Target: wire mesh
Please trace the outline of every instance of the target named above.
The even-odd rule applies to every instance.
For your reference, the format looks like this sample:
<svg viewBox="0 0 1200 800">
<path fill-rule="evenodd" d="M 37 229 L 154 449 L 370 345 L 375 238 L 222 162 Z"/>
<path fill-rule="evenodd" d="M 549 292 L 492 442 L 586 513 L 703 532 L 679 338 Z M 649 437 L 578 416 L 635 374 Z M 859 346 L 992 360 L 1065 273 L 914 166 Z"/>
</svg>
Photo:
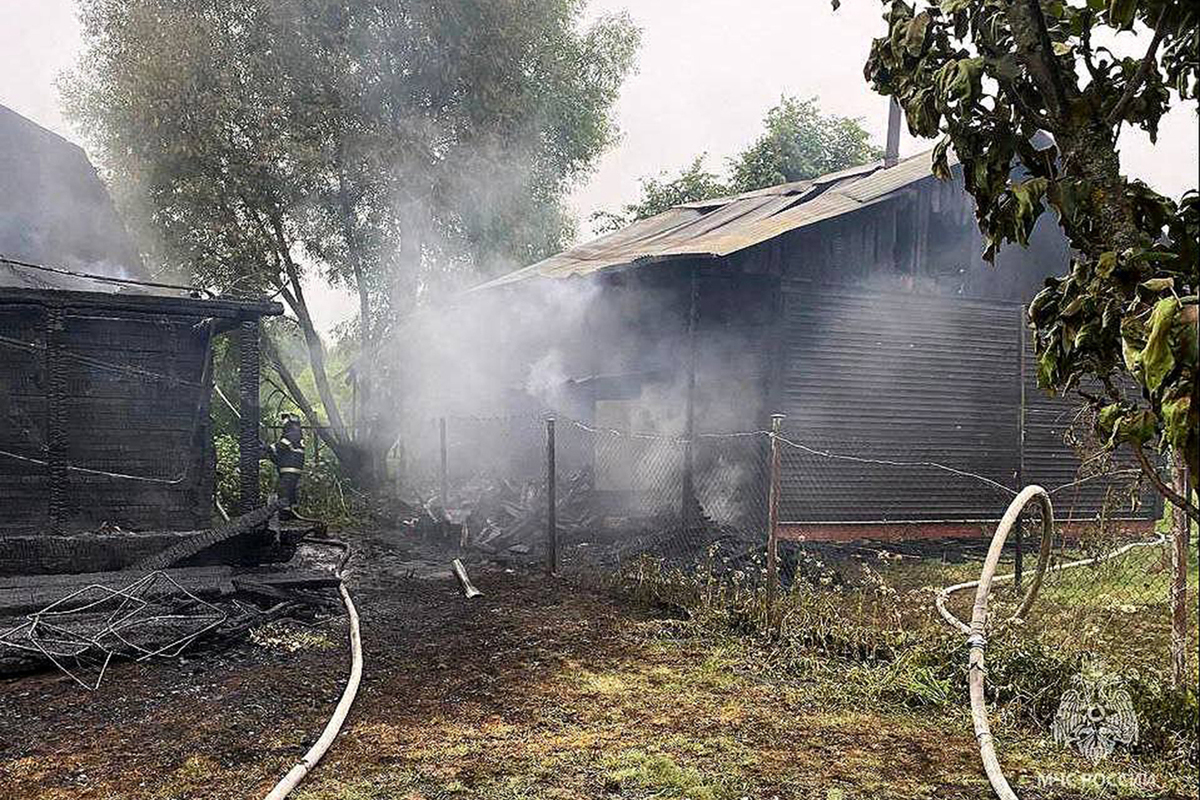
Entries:
<svg viewBox="0 0 1200 800">
<path fill-rule="evenodd" d="M 612 570 L 639 559 L 650 558 L 672 567 L 690 567 L 710 559 L 718 551 L 730 557 L 765 545 L 767 468 L 765 438 L 752 434 L 703 434 L 690 443 L 683 438 L 595 428 L 567 419 L 558 429 L 572 474 L 591 481 L 585 492 L 577 490 L 570 497 L 589 514 L 579 515 L 591 523 L 562 528 L 563 568 L 569 571 Z"/>
<path fill-rule="evenodd" d="M 761 575 L 768 542 L 772 434 L 750 426 L 742 432 L 701 432 L 690 441 L 682 437 L 600 427 L 560 416 L 555 421 L 555 511 L 560 573 L 603 576 L 649 560 L 669 570 Z M 880 583 L 928 605 L 929 590 L 978 579 L 998 519 L 1017 491 L 1009 466 L 970 460 L 937 462 L 935 448 L 898 452 L 867 444 L 808 440 L 785 428 L 777 440 L 780 457 L 780 582 L 787 587 L 801 575 L 831 587 Z M 1098 650 L 1116 663 L 1147 662 L 1168 664 L 1171 638 L 1171 574 L 1169 540 L 1144 513 L 1132 520 L 1130 503 L 1141 491 L 1118 464 L 1104 473 L 1082 472 L 1077 480 L 1107 480 L 1107 496 L 1100 510 L 1080 501 L 1077 482 L 1050 487 L 1056 510 L 1056 528 L 1041 597 L 1023 624 L 1056 648 Z M 546 416 L 432 419 L 403 441 L 406 483 L 435 518 L 446 520 L 446 537 L 503 560 L 544 561 L 550 539 Z M 993 601 L 997 620 L 1014 611 L 1036 570 L 1041 527 L 1040 511 L 1031 505 L 1004 549 Z M 972 592 L 962 592 L 950 600 L 957 617 L 969 620 Z M 1187 591 L 1196 592 L 1196 556 L 1192 547 Z M 1188 621 L 1191 651 L 1197 642 L 1195 608 Z"/>
<path fill-rule="evenodd" d="M 22 623 L 0 632 L 0 650 L 6 648 L 37 654 L 47 659 L 82 687 L 92 690 L 98 688 L 112 659 L 117 656 L 140 660 L 156 657 L 175 657 L 198 638 L 217 629 L 228 617 L 223 610 L 197 596 L 166 572 L 155 571 L 136 578 L 121 586 L 92 584 L 69 593 L 27 617 Z"/>
</svg>

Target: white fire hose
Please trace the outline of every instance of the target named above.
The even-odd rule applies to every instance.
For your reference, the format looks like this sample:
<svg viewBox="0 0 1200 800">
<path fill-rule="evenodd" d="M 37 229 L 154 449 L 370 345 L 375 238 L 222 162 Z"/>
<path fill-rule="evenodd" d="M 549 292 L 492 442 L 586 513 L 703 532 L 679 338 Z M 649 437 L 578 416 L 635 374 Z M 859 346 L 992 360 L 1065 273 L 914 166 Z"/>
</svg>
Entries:
<svg viewBox="0 0 1200 800">
<path fill-rule="evenodd" d="M 282 800 L 288 796 L 316 765 L 328 750 L 339 733 L 354 701 L 360 684 L 363 664 L 359 616 L 343 581 L 339 586 L 339 592 L 347 613 L 350 625 L 349 635 L 352 659 L 350 675 L 339 703 L 319 738 L 305 754 L 266 796 L 264 800 Z M 308 540 L 320 544 L 330 544 L 343 547 L 348 558 L 349 550 L 344 543 L 333 540 Z M 340 578 L 345 557 L 337 569 Z"/>
<path fill-rule="evenodd" d="M 936 605 L 942 617 L 965 635 L 970 649 L 969 668 L 969 685 L 973 723 L 986 773 L 997 796 L 1003 800 L 1018 800 L 1003 774 L 996 753 L 986 714 L 984 692 L 987 603 L 992 584 L 1013 580 L 1014 574 L 995 575 L 1002 549 L 1011 528 L 1026 505 L 1036 498 L 1042 508 L 1042 534 L 1036 570 L 1029 588 L 1017 609 L 1008 620 L 1022 619 L 1027 615 L 1037 596 L 1048 568 L 1053 536 L 1053 514 L 1049 494 L 1041 486 L 1031 485 L 1022 490 L 1012 501 L 996 529 L 979 579 L 944 588 L 937 594 Z M 1108 553 L 1054 566 L 1054 572 L 1103 562 L 1119 556 L 1139 547 L 1162 545 L 1166 538 L 1162 536 L 1150 541 L 1128 543 Z M 945 603 L 951 595 L 972 588 L 977 590 L 970 624 L 963 623 L 949 611 Z"/>
<path fill-rule="evenodd" d="M 986 774 L 997 796 L 1002 800 L 1018 800 L 1003 774 L 996 752 L 988 720 L 984 693 L 987 604 L 993 582 L 1012 579 L 1010 574 L 996 579 L 995 573 L 1007 536 L 1025 506 L 1036 498 L 1042 508 L 1042 535 L 1037 567 L 1028 590 L 1011 619 L 1023 618 L 1035 600 L 1040 589 L 1049 560 L 1053 536 L 1053 513 L 1048 493 L 1040 486 L 1032 485 L 1025 488 L 1013 499 L 996 529 L 979 580 L 944 588 L 938 595 L 936 602 L 938 610 L 947 621 L 966 635 L 969 648 L 969 688 L 973 724 Z M 976 592 L 970 625 L 965 624 L 949 611 L 945 603 L 950 594 L 975 587 Z"/>
</svg>

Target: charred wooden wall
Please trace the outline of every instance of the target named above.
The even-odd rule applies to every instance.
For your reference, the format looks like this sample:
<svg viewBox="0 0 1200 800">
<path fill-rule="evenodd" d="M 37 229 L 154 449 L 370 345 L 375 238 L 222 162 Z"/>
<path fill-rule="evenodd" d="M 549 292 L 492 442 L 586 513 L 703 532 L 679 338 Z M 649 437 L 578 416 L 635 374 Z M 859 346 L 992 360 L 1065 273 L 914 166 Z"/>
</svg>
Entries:
<svg viewBox="0 0 1200 800">
<path fill-rule="evenodd" d="M 596 303 L 608 316 L 584 345 L 606 344 L 587 372 L 642 376 L 636 388 L 627 380 L 608 382 L 631 407 L 631 421 L 611 424 L 675 435 L 683 432 L 689 348 L 688 324 L 692 279 L 696 276 L 696 431 L 715 432 L 765 427 L 770 412 L 786 413 L 788 435 L 817 449 L 882 461 L 933 461 L 1010 487 L 1037 482 L 1052 488 L 1076 480 L 1081 461 L 1063 438 L 1078 406 L 1037 388 L 1022 309 L 1048 277 L 1067 269 L 1067 245 L 1051 220 L 1039 224 L 1029 249 L 1006 247 L 995 265 L 984 263 L 969 200 L 960 186 L 929 179 L 883 203 L 794 232 L 722 259 L 690 260 L 631 269 L 606 277 L 606 292 Z M 789 522 L 955 521 L 997 518 L 1010 496 L 980 480 L 931 467 L 909 468 L 826 458 L 785 448 L 782 516 Z M 1098 480 L 1060 497 L 1075 519 L 1095 516 L 1113 482 Z M 1144 518 L 1156 513 L 1153 501 L 1131 515 Z M 616 339 L 598 332 L 620 330 Z"/>
<path fill-rule="evenodd" d="M 780 405 L 789 435 L 814 448 L 868 460 L 902 462 L 935 462 L 987 478 L 1003 486 L 1014 486 L 1020 473 L 1019 452 L 1021 401 L 1019 333 L 1021 306 L 1010 303 L 825 289 L 818 293 L 786 289 L 786 339 L 783 389 Z M 783 518 L 789 521 L 927 520 L 984 519 L 997 516 L 1007 502 L 1005 493 L 983 482 L 935 468 L 895 466 L 827 458 L 788 449 L 784 459 Z"/>
<path fill-rule="evenodd" d="M 0 534 L 53 534 L 94 530 L 106 524 L 129 529 L 189 530 L 209 525 L 214 471 L 209 428 L 209 321 L 199 314 L 188 315 L 147 302 L 130 307 L 108 307 L 93 300 L 77 303 L 49 292 L 40 302 L 8 302 L 0 295 L 0 481 Z"/>
<path fill-rule="evenodd" d="M 762 415 L 766 399 L 764 390 L 771 367 L 771 355 L 764 344 L 769 339 L 775 315 L 773 299 L 778 281 L 773 276 L 733 270 L 718 262 L 683 261 L 645 273 L 637 271 L 606 277 L 585 326 L 587 331 L 567 358 L 576 376 L 608 376 L 608 380 L 588 382 L 587 405 L 606 399 L 629 400 L 638 415 L 627 423 L 638 430 L 678 436 L 684 432 L 687 386 L 694 355 L 696 428 L 705 431 L 736 430 Z M 694 305 L 694 327 L 689 323 Z M 576 408 L 583 417 L 589 411 Z"/>
</svg>

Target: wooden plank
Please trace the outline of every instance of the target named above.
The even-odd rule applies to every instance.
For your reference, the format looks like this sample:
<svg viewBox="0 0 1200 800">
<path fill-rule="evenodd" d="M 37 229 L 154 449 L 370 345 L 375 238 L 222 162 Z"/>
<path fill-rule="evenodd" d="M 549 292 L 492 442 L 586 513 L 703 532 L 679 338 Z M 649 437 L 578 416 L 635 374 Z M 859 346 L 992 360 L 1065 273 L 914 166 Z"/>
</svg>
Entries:
<svg viewBox="0 0 1200 800">
<path fill-rule="evenodd" d="M 145 571 L 127 570 L 104 570 L 102 571 L 49 575 L 20 575 L 0 577 L 0 591 L 22 588 L 43 588 L 48 590 L 59 589 L 75 590 L 80 586 L 93 583 L 115 587 L 124 586 L 150 573 Z M 167 574 L 186 586 L 188 582 L 205 581 L 214 578 L 233 576 L 233 567 L 228 565 L 207 565 L 163 570 Z"/>
<path fill-rule="evenodd" d="M 195 535 L 198 531 L 176 532 L 172 531 L 124 532 L 108 534 L 89 533 L 57 536 L 44 533 L 46 518 L 42 507 L 40 518 L 27 520 L 22 534 L 0 536 L 0 575 L 42 575 L 86 571 L 113 571 L 122 569 L 151 556 Z M 257 537 L 242 537 L 219 543 L 185 560 L 184 565 L 191 566 L 211 564 L 248 565 L 288 561 L 295 554 L 295 542 L 293 538 L 278 545 L 268 539 L 259 541 Z"/>
<path fill-rule="evenodd" d="M 0 579 L 0 614 L 13 615 L 32 613 L 41 610 L 73 593 L 93 585 L 103 586 L 115 590 L 127 587 L 149 573 L 134 571 L 118 571 L 49 576 L 6 578 Z M 184 589 L 199 596 L 218 597 L 230 595 L 235 590 L 230 567 L 198 567 L 163 571 Z M 102 592 L 88 594 L 91 599 L 103 598 Z"/>
<path fill-rule="evenodd" d="M 336 587 L 341 583 L 341 579 L 331 572 L 325 570 L 307 569 L 291 569 L 276 571 L 260 568 L 256 569 L 238 571 L 233 574 L 232 581 L 235 588 L 251 583 L 271 586 L 277 588 L 321 588 Z"/>
<path fill-rule="evenodd" d="M 215 299 L 201 299 L 155 295 L 122 294 L 57 290 L 15 289 L 7 287 L 0 291 L 0 303 L 17 305 L 57 303 L 79 309 L 118 312 L 183 315 L 199 319 L 207 317 L 234 318 L 277 316 L 283 313 L 283 306 L 276 302 Z"/>
</svg>

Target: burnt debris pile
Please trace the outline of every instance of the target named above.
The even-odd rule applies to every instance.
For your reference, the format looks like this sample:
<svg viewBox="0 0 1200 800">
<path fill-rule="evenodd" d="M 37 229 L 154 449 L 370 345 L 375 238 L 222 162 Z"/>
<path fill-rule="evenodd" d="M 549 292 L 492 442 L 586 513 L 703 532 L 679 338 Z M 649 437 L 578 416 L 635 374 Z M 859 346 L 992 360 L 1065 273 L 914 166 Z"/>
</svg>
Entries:
<svg viewBox="0 0 1200 800">
<path fill-rule="evenodd" d="M 84 552 L 104 545 L 111 570 L 98 572 L 0 576 L 0 674 L 16 674 L 55 666 L 84 688 L 98 689 L 112 661 L 176 657 L 191 647 L 229 642 L 254 627 L 284 615 L 310 615 L 320 608 L 336 606 L 340 576 L 326 565 L 295 557 L 303 541 L 326 542 L 322 523 L 302 520 L 279 521 L 277 503 L 273 502 L 214 529 L 180 534 L 135 534 L 114 530 L 75 536 Z"/>
<path fill-rule="evenodd" d="M 412 507 L 421 509 L 410 527 L 424 539 L 433 534 L 447 545 L 502 562 L 552 563 L 556 571 L 610 571 L 643 556 L 691 569 L 706 561 L 709 546 L 720 540 L 739 542 L 738 552 L 765 544 L 767 495 L 765 436 L 759 431 L 738 434 L 698 435 L 690 441 L 679 436 L 600 427 L 561 415 L 543 416 L 441 418 L 417 427 L 408 434 L 399 474 L 406 489 L 417 493 Z"/>
<path fill-rule="evenodd" d="M 675 566 L 694 568 L 706 559 L 714 542 L 737 554 L 753 549 L 763 533 L 716 522 L 694 498 L 686 520 L 676 507 L 597 489 L 593 469 L 585 467 L 558 476 L 555 486 L 553 531 L 560 553 L 560 566 L 567 571 L 615 569 L 641 557 L 659 558 Z M 450 488 L 445 510 L 438 499 L 420 503 L 424 512 L 406 523 L 407 531 L 424 539 L 437 536 L 447 547 L 458 547 L 496 560 L 514 563 L 539 563 L 545 559 L 551 537 L 550 500 L 547 479 L 474 476 Z"/>
<path fill-rule="evenodd" d="M 549 503 L 546 481 L 498 479 L 482 485 L 475 501 L 469 503 L 470 511 L 462 522 L 464 538 L 468 545 L 488 554 L 540 554 L 544 551 L 548 537 Z M 590 470 L 579 470 L 557 482 L 555 503 L 557 531 L 560 537 L 582 538 L 602 522 L 603 516 L 595 500 Z"/>
</svg>

